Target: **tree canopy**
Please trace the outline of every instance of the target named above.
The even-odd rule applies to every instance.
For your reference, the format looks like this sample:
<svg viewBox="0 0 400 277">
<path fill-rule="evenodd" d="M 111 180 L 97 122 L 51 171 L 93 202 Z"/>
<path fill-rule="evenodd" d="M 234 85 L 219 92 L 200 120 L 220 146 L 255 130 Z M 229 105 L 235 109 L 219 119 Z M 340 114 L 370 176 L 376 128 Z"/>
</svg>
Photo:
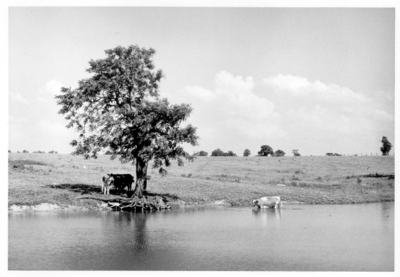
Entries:
<svg viewBox="0 0 400 277">
<path fill-rule="evenodd" d="M 68 122 L 67 128 L 74 128 L 79 134 L 79 139 L 71 141 L 71 145 L 75 147 L 74 155 L 82 155 L 86 158 L 97 158 L 98 153 L 103 150 L 110 150 L 112 160 L 118 156 L 122 163 L 130 162 L 136 165 L 136 173 L 137 179 L 135 193 L 140 196 L 146 188 L 147 165 L 150 160 L 154 161 L 153 168 L 160 168 L 160 173 L 164 174 L 172 159 L 176 159 L 179 166 L 183 165 L 183 158 L 191 159 L 192 157 L 183 150 L 182 143 L 197 144 L 196 128 L 190 125 L 181 128 L 181 123 L 187 119 L 192 111 L 190 104 L 170 105 L 167 99 L 160 99 L 158 90 L 160 81 L 164 76 L 161 70 L 154 71 L 153 57 L 156 50 L 141 48 L 135 46 L 123 47 L 119 46 L 113 49 L 105 50 L 106 58 L 97 60 L 90 60 L 87 71 L 93 75 L 89 78 L 80 80 L 76 89 L 62 87 L 61 94 L 56 96 L 57 102 L 61 107 L 59 113 L 63 114 Z"/>
<path fill-rule="evenodd" d="M 387 137 L 383 136 L 381 141 L 383 145 L 382 146 L 380 149 L 382 153 L 382 155 L 389 155 L 389 153 L 392 147 L 392 144 L 388 141 Z"/>
<path fill-rule="evenodd" d="M 251 154 L 250 150 L 249 149 L 245 149 L 243 155 L 245 157 L 252 155 Z"/>
<path fill-rule="evenodd" d="M 274 153 L 273 148 L 268 145 L 263 145 L 262 144 L 261 149 L 258 153 L 259 156 L 267 156 L 271 155 L 271 157 Z"/>
<path fill-rule="evenodd" d="M 212 150 L 211 156 L 238 156 L 232 151 L 224 152 L 220 149 L 219 148 L 217 149 L 213 151 Z"/>
</svg>

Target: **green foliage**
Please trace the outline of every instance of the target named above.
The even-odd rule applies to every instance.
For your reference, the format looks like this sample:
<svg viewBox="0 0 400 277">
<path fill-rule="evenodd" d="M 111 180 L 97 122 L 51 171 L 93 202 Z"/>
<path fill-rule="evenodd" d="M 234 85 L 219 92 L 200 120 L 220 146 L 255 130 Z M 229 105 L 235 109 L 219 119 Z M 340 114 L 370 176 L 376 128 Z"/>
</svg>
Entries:
<svg viewBox="0 0 400 277">
<path fill-rule="evenodd" d="M 271 149 L 273 148 L 267 145 L 263 145 L 262 144 L 261 149 L 258 153 L 259 156 L 267 156 L 271 155 L 271 157 L 274 153 L 273 149 Z"/>
<path fill-rule="evenodd" d="M 59 113 L 63 114 L 68 122 L 67 128 L 75 128 L 79 135 L 79 139 L 71 141 L 71 145 L 75 147 L 74 155 L 83 155 L 85 159 L 96 158 L 100 151 L 107 149 L 112 153 L 111 159 L 118 157 L 122 163 L 141 163 L 141 170 L 147 170 L 147 162 L 153 159 L 155 168 L 161 168 L 159 172 L 165 176 L 166 172 L 162 167 L 170 165 L 171 159 L 176 159 L 179 165 L 183 165 L 182 157 L 192 159 L 179 144 L 186 143 L 197 145 L 196 128 L 190 125 L 181 128 L 180 124 L 187 119 L 193 110 L 189 104 L 170 105 L 167 99 L 160 99 L 158 91 L 160 79 L 164 76 L 161 70 L 155 71 L 153 61 L 154 50 L 130 46 L 126 48 L 119 46 L 105 51 L 107 58 L 96 60 L 91 60 L 87 72 L 92 74 L 91 78 L 80 80 L 77 89 L 63 87 L 61 90 L 62 94 L 56 96 L 57 102 L 61 107 Z"/>
<path fill-rule="evenodd" d="M 245 149 L 244 153 L 243 154 L 244 157 L 250 156 L 251 154 L 250 150 L 249 149 Z"/>
<path fill-rule="evenodd" d="M 392 147 L 392 144 L 388 141 L 387 137 L 383 136 L 381 141 L 383 145 L 382 146 L 380 149 L 382 153 L 382 155 L 389 155 L 389 153 Z"/>
<path fill-rule="evenodd" d="M 196 155 L 201 156 L 208 156 L 208 152 L 204 151 L 199 151 L 201 152 L 196 153 Z"/>
<path fill-rule="evenodd" d="M 25 150 L 23 150 L 22 153 L 29 153 L 29 151 Z"/>
</svg>

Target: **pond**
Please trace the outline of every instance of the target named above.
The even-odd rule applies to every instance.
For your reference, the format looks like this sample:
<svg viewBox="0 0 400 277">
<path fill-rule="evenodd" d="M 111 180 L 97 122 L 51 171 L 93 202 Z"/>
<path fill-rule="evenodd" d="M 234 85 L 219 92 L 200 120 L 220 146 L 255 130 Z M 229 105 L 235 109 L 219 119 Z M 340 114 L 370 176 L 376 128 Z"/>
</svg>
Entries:
<svg viewBox="0 0 400 277">
<path fill-rule="evenodd" d="M 253 210 L 249 207 L 229 207 L 186 209 L 145 214 L 121 212 L 46 212 L 24 213 L 9 212 L 9 270 L 171 270 L 278 271 L 394 271 L 394 203 L 374 203 L 351 205 L 284 205 L 281 210 L 267 209 Z"/>
</svg>

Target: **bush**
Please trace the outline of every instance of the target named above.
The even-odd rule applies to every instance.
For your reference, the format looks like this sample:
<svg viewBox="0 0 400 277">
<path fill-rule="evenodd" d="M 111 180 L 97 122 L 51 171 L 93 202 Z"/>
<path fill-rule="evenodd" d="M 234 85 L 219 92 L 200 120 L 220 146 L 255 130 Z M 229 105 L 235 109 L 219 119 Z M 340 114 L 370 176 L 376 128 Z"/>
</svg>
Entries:
<svg viewBox="0 0 400 277">
<path fill-rule="evenodd" d="M 285 152 L 281 150 L 277 150 L 274 154 L 273 156 L 276 157 L 281 157 L 285 156 Z"/>
<path fill-rule="evenodd" d="M 212 156 L 237 156 L 236 154 L 231 151 L 229 151 L 226 153 L 219 149 L 217 149 L 213 151 L 211 155 Z"/>
<path fill-rule="evenodd" d="M 196 153 L 196 155 L 201 156 L 208 156 L 208 152 L 203 151 L 199 151 L 201 152 Z"/>
<path fill-rule="evenodd" d="M 299 152 L 298 154 L 298 149 L 294 149 L 293 151 L 292 149 L 292 153 L 295 155 L 293 156 L 301 156 Z"/>
</svg>

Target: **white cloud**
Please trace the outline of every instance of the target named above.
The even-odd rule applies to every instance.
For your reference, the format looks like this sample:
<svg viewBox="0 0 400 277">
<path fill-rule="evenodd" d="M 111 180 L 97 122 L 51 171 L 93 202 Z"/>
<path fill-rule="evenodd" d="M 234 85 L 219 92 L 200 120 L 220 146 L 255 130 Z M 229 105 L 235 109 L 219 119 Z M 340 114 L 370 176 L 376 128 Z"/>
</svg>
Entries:
<svg viewBox="0 0 400 277">
<path fill-rule="evenodd" d="M 281 149 L 288 153 L 293 149 L 300 149 L 300 153 L 313 154 L 323 154 L 327 152 L 350 153 L 367 148 L 375 149 L 375 142 L 372 138 L 381 136 L 381 133 L 393 133 L 394 116 L 391 110 L 362 94 L 336 84 L 325 84 L 319 81 L 310 82 L 306 78 L 288 75 L 280 75 L 263 79 L 265 86 L 256 89 L 254 79 L 250 77 L 235 76 L 227 72 L 223 71 L 215 75 L 213 88 L 206 88 L 198 86 L 188 86 L 174 93 L 163 93 L 172 103 L 189 103 L 195 108 L 188 122 L 198 128 L 199 141 L 201 150 L 211 151 L 220 148 L 224 151 L 232 150 L 240 155 L 245 148 L 249 148 L 254 153 L 259 150 L 260 145 L 268 144 L 275 149 Z"/>
<path fill-rule="evenodd" d="M 347 88 L 339 86 L 335 84 L 331 84 L 327 85 L 319 81 L 311 82 L 305 78 L 296 76 L 288 75 L 285 76 L 280 74 L 280 75 L 263 79 L 264 84 L 269 88 L 277 92 L 284 93 L 289 93 L 293 96 L 300 97 L 315 97 L 322 101 L 333 102 L 343 104 L 354 103 L 354 101 L 365 103 L 369 100 L 361 94 L 354 92 Z"/>
<path fill-rule="evenodd" d="M 266 85 L 277 90 L 294 91 L 296 91 L 301 92 L 303 88 L 309 87 L 311 85 L 309 81 L 305 78 L 289 75 L 284 76 L 280 74 L 274 77 L 264 78 L 263 81 Z"/>
<path fill-rule="evenodd" d="M 60 82 L 56 80 L 51 80 L 47 82 L 45 86 L 44 91 L 49 94 L 54 95 L 60 94 L 61 90 L 61 87 L 63 87 L 63 84 Z"/>
<path fill-rule="evenodd" d="M 254 86 L 254 82 L 252 77 L 244 78 L 240 76 L 234 76 L 227 72 L 223 71 L 215 75 L 214 84 L 215 86 L 213 90 L 209 90 L 196 86 L 185 87 L 183 93 L 186 97 L 183 101 L 187 100 L 192 103 L 195 109 L 193 116 L 193 124 L 198 124 L 200 129 L 202 126 L 210 128 L 210 125 L 214 131 L 234 134 L 244 136 L 248 138 L 260 138 L 281 135 L 282 131 L 278 126 L 275 121 L 280 115 L 274 111 L 274 104 L 270 101 L 264 98 L 258 96 L 253 92 Z"/>
<path fill-rule="evenodd" d="M 10 92 L 10 101 L 13 102 L 17 102 L 26 104 L 30 104 L 29 103 L 26 98 L 24 98 L 21 94 L 17 93 Z"/>
</svg>

